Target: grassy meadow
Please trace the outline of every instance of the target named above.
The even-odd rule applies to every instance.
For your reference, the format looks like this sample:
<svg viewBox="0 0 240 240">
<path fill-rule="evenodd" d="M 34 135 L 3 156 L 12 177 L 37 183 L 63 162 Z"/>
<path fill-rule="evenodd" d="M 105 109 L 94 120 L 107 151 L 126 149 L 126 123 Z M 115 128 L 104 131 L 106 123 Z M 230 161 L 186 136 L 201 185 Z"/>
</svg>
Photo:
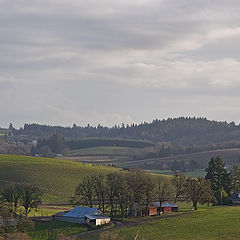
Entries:
<svg viewBox="0 0 240 240">
<path fill-rule="evenodd" d="M 201 208 L 197 211 L 189 214 L 170 218 L 163 218 L 159 220 L 154 220 L 147 223 L 136 226 L 122 228 L 111 233 L 120 236 L 122 240 L 133 240 L 138 232 L 138 240 L 207 240 L 219 240 L 217 239 L 233 240 L 240 239 L 240 233 L 239 229 L 240 223 L 240 206 L 225 206 L 223 207 L 211 207 Z M 84 237 L 85 240 L 102 239 L 99 235 Z"/>
<path fill-rule="evenodd" d="M 22 183 L 24 182 L 31 183 L 41 188 L 44 193 L 43 201 L 48 201 L 52 202 L 57 201 L 64 201 L 68 200 L 81 180 L 81 176 L 88 175 L 99 173 L 106 174 L 115 171 L 119 171 L 115 168 L 112 168 L 104 166 L 94 166 L 91 164 L 86 164 L 79 162 L 74 162 L 67 160 L 48 158 L 30 157 L 26 156 L 12 155 L 0 155 L 0 186 L 11 182 L 16 183 Z"/>
<path fill-rule="evenodd" d="M 75 150 L 71 150 L 68 154 L 68 156 L 72 156 L 91 155 L 110 155 L 115 156 L 113 155 L 122 156 L 127 156 L 136 154 L 136 155 L 143 151 L 143 149 L 141 148 L 124 147 L 110 146 L 102 146 L 100 147 L 96 147 L 86 148 Z"/>
<path fill-rule="evenodd" d="M 84 232 L 88 230 L 87 226 L 84 226 L 77 224 L 65 222 L 55 221 L 45 221 L 47 222 L 41 221 L 37 221 L 36 220 L 34 229 L 28 232 L 28 234 L 31 238 L 33 240 L 56 240 L 57 236 L 60 235 L 69 235 L 78 234 L 82 232 Z"/>
</svg>

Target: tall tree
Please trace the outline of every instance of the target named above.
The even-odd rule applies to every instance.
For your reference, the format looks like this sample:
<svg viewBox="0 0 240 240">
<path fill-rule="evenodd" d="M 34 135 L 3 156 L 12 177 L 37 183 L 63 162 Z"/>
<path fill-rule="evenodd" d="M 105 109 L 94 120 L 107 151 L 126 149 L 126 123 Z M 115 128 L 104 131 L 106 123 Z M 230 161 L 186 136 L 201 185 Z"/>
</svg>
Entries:
<svg viewBox="0 0 240 240">
<path fill-rule="evenodd" d="M 49 145 L 52 151 L 56 153 L 60 153 L 62 152 L 64 148 L 65 140 L 63 136 L 61 134 L 57 133 L 58 134 L 55 134 L 51 137 L 50 138 L 48 141 L 49 143 Z"/>
<path fill-rule="evenodd" d="M 107 190 L 106 179 L 104 175 L 99 174 L 99 175 L 94 176 L 94 188 L 96 195 L 96 199 L 98 203 L 99 207 L 99 209 L 101 209 L 104 214 L 105 212 L 105 205 L 107 194 Z"/>
<path fill-rule="evenodd" d="M 190 201 L 192 201 L 194 209 L 197 210 L 197 205 L 198 203 L 202 204 L 206 203 L 208 204 L 214 200 L 212 188 L 211 190 L 211 182 L 201 177 L 200 177 L 196 179 L 194 178 L 187 178 L 184 185 L 184 194 L 186 198 Z"/>
<path fill-rule="evenodd" d="M 75 191 L 75 193 L 72 199 L 72 202 L 77 205 L 80 204 L 86 205 L 91 208 L 93 207 L 94 197 L 95 199 L 94 182 L 94 177 L 92 176 L 83 176 L 80 183 L 77 187 Z"/>
<path fill-rule="evenodd" d="M 184 191 L 184 186 L 186 179 L 185 175 L 182 173 L 176 173 L 171 180 L 171 181 L 175 187 L 176 191 L 175 198 L 174 202 L 176 202 L 178 198 L 182 195 L 183 195 Z"/>
<path fill-rule="evenodd" d="M 33 185 L 26 183 L 25 183 L 21 185 L 21 200 L 22 206 L 23 206 L 25 210 L 25 214 L 28 215 L 28 214 L 32 209 L 37 207 L 41 202 L 42 191 L 37 187 Z"/>
<path fill-rule="evenodd" d="M 120 173 L 118 180 L 118 185 L 117 198 L 117 202 L 120 209 L 121 215 L 122 220 L 124 217 L 124 215 L 129 207 L 129 205 L 131 209 L 132 205 L 132 193 L 129 185 L 128 182 L 129 178 L 128 180 L 127 175 L 121 174 Z"/>
<path fill-rule="evenodd" d="M 206 169 L 207 175 L 206 173 L 205 179 L 210 180 L 211 184 L 211 187 L 214 192 L 216 199 L 217 197 L 217 199 L 219 203 L 221 199 L 218 198 L 218 196 L 217 192 L 221 191 L 223 189 L 228 194 L 232 193 L 231 192 L 232 185 L 231 184 L 231 177 L 230 175 L 224 167 L 225 167 L 225 165 L 223 161 L 220 157 L 215 157 L 217 158 L 212 158 L 208 164 L 208 168 Z"/>
<path fill-rule="evenodd" d="M 240 190 L 240 170 L 238 166 L 236 165 L 234 165 L 232 170 L 231 171 L 232 188 L 234 192 L 234 193 L 239 190 Z"/>
<path fill-rule="evenodd" d="M 156 182 L 156 196 L 158 200 L 160 203 L 160 210 L 163 203 L 167 201 L 171 201 L 175 199 L 175 189 L 173 185 L 170 180 L 164 177 L 157 177 Z"/>
<path fill-rule="evenodd" d="M 111 211 L 110 214 L 112 218 L 114 211 L 115 213 L 116 207 L 118 193 L 119 179 L 120 178 L 119 173 L 111 173 L 106 176 L 107 190 L 107 197 L 109 201 L 110 211 Z"/>
<path fill-rule="evenodd" d="M 10 204 L 11 208 L 13 212 L 16 212 L 21 200 L 22 194 L 21 186 L 20 185 L 12 184 L 7 184 L 3 189 L 1 193 L 1 200 L 9 204 Z"/>
</svg>

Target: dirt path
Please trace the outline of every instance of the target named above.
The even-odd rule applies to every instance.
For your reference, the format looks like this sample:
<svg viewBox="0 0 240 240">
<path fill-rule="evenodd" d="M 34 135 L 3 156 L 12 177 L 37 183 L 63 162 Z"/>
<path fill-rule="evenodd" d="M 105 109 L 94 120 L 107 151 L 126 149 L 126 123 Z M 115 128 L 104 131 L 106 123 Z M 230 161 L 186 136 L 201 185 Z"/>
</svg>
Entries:
<svg viewBox="0 0 240 240">
<path fill-rule="evenodd" d="M 110 222 L 114 223 L 114 226 L 97 230 L 87 231 L 74 236 L 72 236 L 77 238 L 80 237 L 88 236 L 101 233 L 104 232 L 115 230 L 125 227 L 137 226 L 140 225 L 149 223 L 155 220 L 159 220 L 160 219 L 177 217 L 185 215 L 191 214 L 194 212 L 190 211 L 192 212 L 187 212 L 171 215 L 167 215 L 152 217 L 147 219 L 143 219 L 139 221 L 133 222 L 123 221 L 117 220 L 113 220 Z"/>
</svg>

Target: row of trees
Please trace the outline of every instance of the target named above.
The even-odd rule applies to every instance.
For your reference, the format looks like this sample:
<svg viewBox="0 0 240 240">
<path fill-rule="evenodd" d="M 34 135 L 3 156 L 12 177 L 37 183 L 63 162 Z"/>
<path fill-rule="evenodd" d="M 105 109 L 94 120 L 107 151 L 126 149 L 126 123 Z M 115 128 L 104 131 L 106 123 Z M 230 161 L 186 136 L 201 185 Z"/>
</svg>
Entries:
<svg viewBox="0 0 240 240">
<path fill-rule="evenodd" d="M 211 189 L 211 185 L 209 181 L 203 178 L 188 178 L 181 174 L 176 174 L 173 178 L 151 175 L 139 170 L 136 171 L 127 173 L 119 172 L 106 175 L 87 176 L 81 179 L 81 183 L 79 184 L 73 197 L 72 198 L 72 202 L 77 205 L 86 205 L 90 207 L 96 204 L 104 213 L 108 207 L 109 210 L 110 208 L 111 216 L 117 214 L 115 213 L 120 212 L 122 217 L 130 213 L 131 214 L 136 208 L 141 209 L 143 215 L 147 215 L 147 213 L 150 202 L 155 201 L 160 202 L 160 209 L 163 202 L 171 201 L 175 201 L 180 197 L 184 197 L 185 200 L 192 201 L 194 208 L 197 209 L 197 203 L 209 203 L 214 202 L 213 192 Z"/>
<path fill-rule="evenodd" d="M 193 143 L 193 137 L 200 137 L 201 142 L 206 142 L 206 135 L 210 135 L 212 139 L 219 138 L 217 139 L 224 137 L 219 133 L 225 133 L 225 139 L 227 139 L 227 135 L 237 131 L 239 132 L 239 126 L 234 123 L 220 122 L 207 120 L 206 118 L 189 118 L 182 117 L 178 118 L 172 118 L 160 120 L 156 119 L 151 122 L 143 122 L 145 123 L 127 125 L 123 124 L 120 126 L 106 127 L 99 125 L 95 127 L 88 125 L 84 127 L 78 126 L 75 124 L 71 127 L 50 126 L 35 124 L 25 124 L 24 127 L 19 130 L 12 128 L 13 135 L 24 135 L 33 136 L 37 138 L 47 138 L 56 133 L 61 133 L 66 138 L 71 139 L 91 137 L 116 138 L 146 139 L 153 142 L 174 141 L 177 139 L 185 138 L 184 141 L 189 144 Z"/>
<path fill-rule="evenodd" d="M 202 204 L 206 203 L 208 204 L 212 203 L 221 205 L 229 202 L 228 196 L 237 191 L 240 190 L 240 169 L 236 166 L 229 172 L 225 169 L 225 165 L 223 161 L 219 156 L 211 159 L 206 170 L 207 173 L 205 177 L 193 178 L 187 177 L 180 173 L 175 174 L 172 178 L 162 177 L 164 176 L 151 175 L 139 170 L 125 173 L 121 172 L 113 173 L 106 175 L 87 176 L 83 178 L 77 188 L 72 200 L 76 204 L 82 204 L 91 207 L 96 203 L 103 212 L 109 207 L 112 215 L 119 211 L 123 216 L 132 211 L 136 205 L 143 210 L 142 213 L 146 215 L 149 204 L 152 201 L 160 201 L 160 207 L 162 203 L 168 201 L 175 201 L 179 199 L 188 201 L 192 201 L 194 209 L 197 209 L 198 203 Z"/>
<path fill-rule="evenodd" d="M 31 154 L 34 155 L 37 153 L 41 153 L 44 155 L 48 155 L 52 153 L 62 153 L 68 149 L 73 150 L 85 148 L 104 146 L 109 146 L 114 147 L 112 146 L 125 147 L 140 148 L 149 147 L 154 145 L 154 143 L 146 141 L 130 140 L 126 139 L 106 138 L 85 138 L 81 139 L 65 140 L 65 139 L 62 134 L 56 133 L 58 134 L 53 134 L 50 138 L 46 139 L 39 139 L 37 145 L 32 147 Z"/>
</svg>

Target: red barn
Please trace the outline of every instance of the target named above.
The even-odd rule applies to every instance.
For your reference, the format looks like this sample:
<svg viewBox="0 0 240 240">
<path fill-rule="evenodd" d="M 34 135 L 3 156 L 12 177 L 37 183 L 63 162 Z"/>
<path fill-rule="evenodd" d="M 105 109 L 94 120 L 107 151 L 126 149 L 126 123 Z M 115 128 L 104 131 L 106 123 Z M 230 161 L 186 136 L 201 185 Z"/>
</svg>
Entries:
<svg viewBox="0 0 240 240">
<path fill-rule="evenodd" d="M 160 202 L 152 202 L 151 204 L 150 202 L 149 209 L 149 213 L 148 215 L 150 216 L 155 215 L 159 215 L 161 213 L 165 213 L 178 212 L 178 206 L 176 204 L 170 203 L 162 203 L 161 208 L 160 210 Z"/>
<path fill-rule="evenodd" d="M 163 203 L 161 207 L 162 212 L 165 213 L 178 212 L 178 206 L 176 204 L 170 203 Z"/>
<path fill-rule="evenodd" d="M 149 207 L 148 215 L 150 216 L 157 215 L 158 214 L 157 207 Z"/>
</svg>

